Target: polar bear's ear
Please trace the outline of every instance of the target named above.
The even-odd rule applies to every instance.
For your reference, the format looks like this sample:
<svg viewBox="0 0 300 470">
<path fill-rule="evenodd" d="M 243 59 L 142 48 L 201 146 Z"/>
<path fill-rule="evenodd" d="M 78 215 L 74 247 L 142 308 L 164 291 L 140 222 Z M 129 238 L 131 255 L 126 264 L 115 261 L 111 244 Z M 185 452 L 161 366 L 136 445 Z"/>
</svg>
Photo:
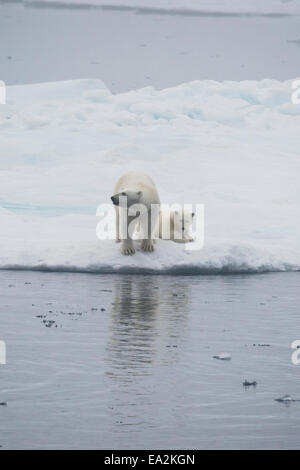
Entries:
<svg viewBox="0 0 300 470">
<path fill-rule="evenodd" d="M 140 196 L 142 195 L 142 191 L 137 191 L 137 195 Z"/>
</svg>

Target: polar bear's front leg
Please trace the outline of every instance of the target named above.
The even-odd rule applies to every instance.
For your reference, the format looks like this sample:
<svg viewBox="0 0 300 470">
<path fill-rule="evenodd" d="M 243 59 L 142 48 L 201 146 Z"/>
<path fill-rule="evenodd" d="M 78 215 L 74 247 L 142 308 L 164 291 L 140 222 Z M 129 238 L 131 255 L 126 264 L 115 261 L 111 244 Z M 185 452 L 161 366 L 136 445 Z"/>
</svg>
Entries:
<svg viewBox="0 0 300 470">
<path fill-rule="evenodd" d="M 153 252 L 154 250 L 154 244 L 153 240 L 149 239 L 144 239 L 143 241 L 142 239 L 141 249 L 146 252 Z"/>
<path fill-rule="evenodd" d="M 116 218 L 116 243 L 120 243 L 121 242 L 120 235 L 120 219 L 119 208 L 115 206 Z"/>
<path fill-rule="evenodd" d="M 149 211 L 148 214 L 148 223 L 147 230 L 144 230 L 144 235 L 143 233 L 144 238 L 142 239 L 141 248 L 144 251 L 149 252 L 153 252 L 154 250 L 154 244 L 155 240 L 154 239 L 158 225 L 158 216 L 159 212 L 158 212 L 151 217 L 151 211 Z"/>
<path fill-rule="evenodd" d="M 131 255 L 135 254 L 135 251 L 132 240 L 131 239 L 127 239 L 122 241 L 121 253 L 124 255 Z"/>
<path fill-rule="evenodd" d="M 149 239 L 143 239 L 142 241 L 141 248 L 143 251 L 150 252 L 154 251 L 154 247 L 153 240 Z"/>
<path fill-rule="evenodd" d="M 135 254 L 135 249 L 133 243 L 132 236 L 134 232 L 134 225 L 132 225 L 132 224 L 136 218 L 135 216 L 131 216 L 127 215 L 127 218 L 126 223 L 127 227 L 124 227 L 123 234 L 125 230 L 126 236 L 125 234 L 126 238 L 123 238 L 123 235 L 121 235 L 122 239 L 122 243 L 121 252 L 124 255 L 131 255 Z"/>
</svg>

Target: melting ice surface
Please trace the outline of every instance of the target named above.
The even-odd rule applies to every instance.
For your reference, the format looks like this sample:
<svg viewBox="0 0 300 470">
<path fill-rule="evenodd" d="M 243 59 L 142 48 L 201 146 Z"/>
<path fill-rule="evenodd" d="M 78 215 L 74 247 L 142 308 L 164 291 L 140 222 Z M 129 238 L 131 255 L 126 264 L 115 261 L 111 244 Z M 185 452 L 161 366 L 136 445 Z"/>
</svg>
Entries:
<svg viewBox="0 0 300 470">
<path fill-rule="evenodd" d="M 292 81 L 280 82 L 272 80 L 235 82 L 195 81 L 159 91 L 149 87 L 114 96 L 100 80 L 78 80 L 74 81 L 7 87 L 7 105 L 0 105 L 0 195 L 1 241 L 0 267 L 94 272 L 201 273 L 281 271 L 300 269 L 300 226 L 299 219 L 300 197 L 299 181 L 300 105 L 292 104 Z M 139 252 L 131 258 L 120 255 L 119 246 L 110 240 L 101 241 L 96 238 L 96 208 L 101 203 L 109 203 L 116 179 L 123 173 L 132 170 L 150 173 L 158 188 L 163 203 L 200 203 L 205 205 L 205 245 L 201 251 L 187 251 L 182 244 L 158 240 L 154 254 Z"/>
</svg>

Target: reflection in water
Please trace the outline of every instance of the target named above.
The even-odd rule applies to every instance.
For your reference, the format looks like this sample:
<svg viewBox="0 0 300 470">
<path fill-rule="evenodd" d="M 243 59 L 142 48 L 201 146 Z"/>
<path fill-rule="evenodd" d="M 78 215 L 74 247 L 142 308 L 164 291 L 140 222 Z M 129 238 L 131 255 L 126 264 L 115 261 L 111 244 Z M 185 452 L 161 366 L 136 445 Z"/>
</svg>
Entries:
<svg viewBox="0 0 300 470">
<path fill-rule="evenodd" d="M 126 425 L 135 425 L 142 424 L 141 419 L 143 407 L 155 401 L 155 391 L 152 384 L 152 376 L 156 373 L 159 362 L 163 370 L 178 360 L 178 346 L 184 334 L 188 308 L 188 283 L 177 283 L 175 279 L 173 285 L 155 277 L 120 277 L 119 282 L 114 282 L 114 299 L 112 307 L 111 334 L 106 350 L 106 376 L 110 382 L 111 395 L 110 414 L 115 424 Z M 151 427 L 151 422 L 147 425 Z"/>
<path fill-rule="evenodd" d="M 114 299 L 112 311 L 112 333 L 111 340 L 108 347 L 109 353 L 109 359 L 113 370 L 112 374 L 117 376 L 124 375 L 125 382 L 128 374 L 137 375 L 146 373 L 145 366 L 152 362 L 153 354 L 152 348 L 156 333 L 155 328 L 155 323 L 157 312 L 159 307 L 158 288 L 152 285 L 146 278 L 136 279 L 135 280 L 124 278 L 114 285 Z"/>
<path fill-rule="evenodd" d="M 96 449 L 156 449 L 299 449 L 300 406 L 296 401 L 287 408 L 275 399 L 289 394 L 293 399 L 300 399 L 299 368 L 291 363 L 291 346 L 299 321 L 300 287 L 299 273 L 284 273 L 226 276 L 143 276 L 101 275 L 0 271 L 1 325 L 0 335 L 9 346 L 10 358 L 8 365 L 0 369 L 0 401 L 8 404 L 0 408 L 0 444 L 3 449 Z M 231 353 L 232 361 L 216 361 L 212 356 L 223 352 Z M 246 390 L 243 384 L 245 380 L 257 382 L 257 386 Z M 58 324 L 58 328 L 44 326 L 53 320 Z M 270 347 L 258 347 L 267 343 Z"/>
</svg>

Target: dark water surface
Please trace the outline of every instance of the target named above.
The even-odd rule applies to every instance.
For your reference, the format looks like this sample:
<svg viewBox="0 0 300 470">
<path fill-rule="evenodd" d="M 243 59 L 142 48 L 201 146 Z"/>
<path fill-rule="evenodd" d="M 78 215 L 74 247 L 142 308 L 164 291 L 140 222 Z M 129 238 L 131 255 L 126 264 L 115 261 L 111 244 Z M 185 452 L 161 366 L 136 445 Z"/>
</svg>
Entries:
<svg viewBox="0 0 300 470">
<path fill-rule="evenodd" d="M 294 402 L 287 406 L 274 400 L 288 393 L 295 399 L 300 399 L 300 367 L 291 363 L 291 343 L 300 338 L 299 318 L 300 288 L 300 273 L 187 277 L 113 275 L 109 276 L 81 274 L 16 272 L 1 271 L 0 276 L 0 339 L 7 344 L 7 364 L 0 366 L 0 401 L 7 404 L 0 406 L 0 443 L 3 449 L 140 448 L 240 448 L 300 448 L 300 402 Z M 224 361 L 212 358 L 221 353 L 229 353 L 232 360 Z M 257 386 L 246 389 L 243 384 L 244 379 L 257 381 Z"/>
</svg>

